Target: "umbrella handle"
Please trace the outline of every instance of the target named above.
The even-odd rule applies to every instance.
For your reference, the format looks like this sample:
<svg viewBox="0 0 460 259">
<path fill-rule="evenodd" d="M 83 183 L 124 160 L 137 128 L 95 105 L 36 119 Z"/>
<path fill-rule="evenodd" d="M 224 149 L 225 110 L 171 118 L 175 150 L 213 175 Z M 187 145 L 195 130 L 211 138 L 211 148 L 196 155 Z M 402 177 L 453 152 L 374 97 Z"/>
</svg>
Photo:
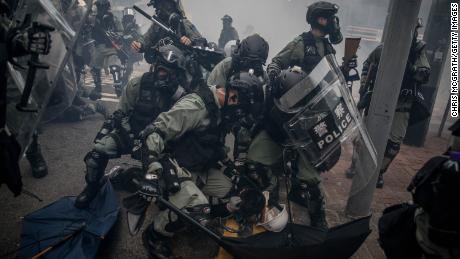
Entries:
<svg viewBox="0 0 460 259">
<path fill-rule="evenodd" d="M 185 219 L 190 223 L 195 226 L 207 233 L 213 240 L 219 244 L 223 243 L 222 242 L 222 238 L 218 235 L 209 229 L 198 222 L 193 218 L 178 208 L 173 204 L 166 200 L 162 197 L 158 195 L 157 201 L 158 201 L 174 212 L 179 216 L 184 218 Z"/>
<path fill-rule="evenodd" d="M 74 234 L 69 234 L 60 241 L 54 245 L 48 247 L 32 257 L 30 258 L 33 259 L 37 259 L 50 251 L 56 246 L 67 240 L 71 238 Z"/>
<path fill-rule="evenodd" d="M 87 224 L 83 224 L 80 228 L 77 229 L 72 233 L 66 236 L 60 240 L 56 242 L 57 243 L 51 245 L 45 249 L 41 251 L 35 255 L 30 258 L 32 259 L 37 259 L 39 258 L 50 251 L 63 243 L 73 237 L 78 233 L 79 233 L 83 230 L 86 225 Z"/>
</svg>

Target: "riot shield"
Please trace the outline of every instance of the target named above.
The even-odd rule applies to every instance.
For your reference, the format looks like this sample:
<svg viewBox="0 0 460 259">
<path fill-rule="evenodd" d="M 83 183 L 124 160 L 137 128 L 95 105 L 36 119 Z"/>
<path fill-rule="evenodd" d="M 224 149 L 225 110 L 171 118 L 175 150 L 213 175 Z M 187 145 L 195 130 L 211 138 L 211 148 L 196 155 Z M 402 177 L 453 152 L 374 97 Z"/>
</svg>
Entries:
<svg viewBox="0 0 460 259">
<path fill-rule="evenodd" d="M 29 143 L 31 134 L 35 131 L 41 120 L 47 112 L 47 108 L 53 92 L 58 85 L 60 76 L 66 76 L 68 82 L 64 85 L 65 91 L 61 91 L 62 95 L 60 100 L 53 103 L 55 107 L 49 111 L 48 119 L 55 116 L 57 112 L 61 112 L 70 105 L 77 90 L 73 65 L 67 64 L 82 24 L 86 21 L 92 4 L 91 0 L 86 1 L 80 0 L 73 1 L 55 0 L 21 0 L 13 20 L 22 21 L 29 15 L 32 21 L 51 26 L 56 29 L 51 33 L 52 46 L 49 55 L 39 55 L 40 63 L 48 65 L 49 69 L 37 69 L 36 73 L 32 73 L 34 77 L 32 91 L 27 106 L 28 112 L 17 110 L 16 106 L 26 85 L 26 79 L 30 74 L 31 69 L 27 69 L 30 56 L 25 56 L 14 60 L 24 68 L 9 63 L 8 69 L 10 74 L 7 93 L 8 97 L 7 125 L 13 132 L 24 151 Z"/>
<path fill-rule="evenodd" d="M 312 165 L 321 171 L 334 171 L 345 174 L 346 170 L 360 162 L 352 158 L 352 154 L 357 152 L 364 153 L 371 158 L 371 169 L 377 169 L 377 154 L 352 97 L 346 86 L 346 82 L 333 54 L 324 57 L 311 73 L 282 96 L 279 101 L 279 109 L 294 116 L 284 124 L 283 127 L 288 136 L 291 143 L 305 162 Z M 361 189 L 371 180 L 377 170 L 367 170 L 366 175 L 362 175 Z M 355 188 L 352 192 L 359 191 Z"/>
</svg>

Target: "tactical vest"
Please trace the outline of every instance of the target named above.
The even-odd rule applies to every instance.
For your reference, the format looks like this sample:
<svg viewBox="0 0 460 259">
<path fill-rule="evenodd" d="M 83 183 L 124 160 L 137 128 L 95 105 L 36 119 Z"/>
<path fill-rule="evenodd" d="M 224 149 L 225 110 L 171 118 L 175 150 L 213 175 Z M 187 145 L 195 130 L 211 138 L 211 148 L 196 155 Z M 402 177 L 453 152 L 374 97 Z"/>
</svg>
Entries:
<svg viewBox="0 0 460 259">
<path fill-rule="evenodd" d="M 204 102 L 210 117 L 211 122 L 205 131 L 196 131 L 196 130 L 188 132 L 182 137 L 167 147 L 167 151 L 173 155 L 180 165 L 191 171 L 201 171 L 206 170 L 214 166 L 219 160 L 224 159 L 226 155 L 224 142 L 221 137 L 221 131 L 218 125 L 218 108 L 213 94 L 207 85 L 200 85 L 195 92 Z"/>
<path fill-rule="evenodd" d="M 143 74 L 140 83 L 139 96 L 138 100 L 134 106 L 134 109 L 130 117 L 130 124 L 132 128 L 133 133 L 136 135 L 157 118 L 160 113 L 169 110 L 175 102 L 175 100 L 178 100 L 180 96 L 176 97 L 172 96 L 171 92 L 164 89 L 159 89 L 155 88 L 155 76 L 153 72 L 148 72 Z"/>
<path fill-rule="evenodd" d="M 312 33 L 310 32 L 304 32 L 301 36 L 303 41 L 304 47 L 304 58 L 303 63 L 301 66 L 304 72 L 308 74 L 313 70 L 316 65 L 320 62 L 323 57 L 319 55 L 316 45 L 316 41 Z M 325 55 L 331 54 L 335 54 L 336 52 L 332 45 L 327 38 L 323 39 L 325 50 Z"/>
</svg>

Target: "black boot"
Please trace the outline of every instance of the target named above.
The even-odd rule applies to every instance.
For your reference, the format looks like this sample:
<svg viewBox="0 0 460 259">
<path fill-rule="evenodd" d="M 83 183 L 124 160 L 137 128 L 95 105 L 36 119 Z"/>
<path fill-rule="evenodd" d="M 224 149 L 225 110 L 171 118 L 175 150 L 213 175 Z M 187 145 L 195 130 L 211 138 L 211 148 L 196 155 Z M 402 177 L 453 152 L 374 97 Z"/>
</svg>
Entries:
<svg viewBox="0 0 460 259">
<path fill-rule="evenodd" d="M 91 92 L 89 95 L 89 98 L 94 101 L 102 98 L 102 92 L 101 94 L 102 88 L 102 87 L 101 71 L 93 68 L 91 71 L 92 74 L 95 87 Z"/>
<path fill-rule="evenodd" d="M 100 184 L 98 183 L 88 183 L 85 187 L 83 191 L 78 195 L 75 201 L 74 206 L 80 209 L 83 209 L 88 207 L 91 202 L 96 196 L 100 188 Z"/>
<path fill-rule="evenodd" d="M 157 259 L 168 259 L 173 258 L 171 246 L 170 242 L 170 238 L 167 237 L 159 233 L 154 230 L 154 223 L 152 222 L 143 233 L 142 236 L 143 240 L 143 244 L 150 256 L 150 258 Z"/>
<path fill-rule="evenodd" d="M 311 221 L 311 226 L 323 229 L 327 229 L 328 225 L 326 219 L 325 204 L 323 195 L 321 193 L 317 196 L 312 195 L 310 198 L 310 207 L 308 208 Z"/>
<path fill-rule="evenodd" d="M 380 173 L 377 181 L 376 188 L 383 188 L 384 184 L 383 173 Z"/>
<path fill-rule="evenodd" d="M 87 208 L 91 202 L 96 196 L 101 186 L 101 179 L 104 173 L 105 168 L 107 165 L 108 159 L 103 155 L 94 151 L 90 151 L 85 158 L 86 168 L 87 166 L 85 178 L 87 185 L 81 193 L 77 196 L 74 206 L 80 209 Z"/>
<path fill-rule="evenodd" d="M 328 229 L 328 225 L 326 219 L 325 206 L 324 197 L 318 184 L 314 184 L 310 183 L 302 182 L 294 178 L 292 181 L 292 188 L 288 195 L 288 199 L 302 206 L 307 208 L 309 213 L 311 222 L 311 226 L 324 229 Z"/>
<path fill-rule="evenodd" d="M 36 178 L 42 178 L 48 174 L 48 168 L 45 160 L 42 154 L 40 146 L 38 143 L 38 134 L 34 133 L 32 142 L 31 143 L 27 151 L 26 152 L 26 156 L 30 164 L 32 172 L 33 177 Z"/>
</svg>

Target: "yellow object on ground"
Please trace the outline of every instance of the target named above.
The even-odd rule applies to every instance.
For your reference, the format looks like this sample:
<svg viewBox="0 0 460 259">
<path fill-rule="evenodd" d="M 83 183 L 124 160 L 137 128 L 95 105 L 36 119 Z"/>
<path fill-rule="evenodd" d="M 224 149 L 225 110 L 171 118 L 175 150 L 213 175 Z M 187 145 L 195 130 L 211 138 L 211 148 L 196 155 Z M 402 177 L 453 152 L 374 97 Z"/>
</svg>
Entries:
<svg viewBox="0 0 460 259">
<path fill-rule="evenodd" d="M 221 247 L 220 247 L 219 251 L 215 259 L 233 259 L 233 256 Z M 231 229 L 238 230 L 239 230 L 239 224 L 233 219 L 227 219 L 225 225 L 227 227 Z M 266 231 L 263 227 L 254 225 L 252 233 L 253 235 L 261 233 Z M 224 237 L 232 237 L 237 238 L 239 234 L 225 230 L 223 234 Z"/>
</svg>

